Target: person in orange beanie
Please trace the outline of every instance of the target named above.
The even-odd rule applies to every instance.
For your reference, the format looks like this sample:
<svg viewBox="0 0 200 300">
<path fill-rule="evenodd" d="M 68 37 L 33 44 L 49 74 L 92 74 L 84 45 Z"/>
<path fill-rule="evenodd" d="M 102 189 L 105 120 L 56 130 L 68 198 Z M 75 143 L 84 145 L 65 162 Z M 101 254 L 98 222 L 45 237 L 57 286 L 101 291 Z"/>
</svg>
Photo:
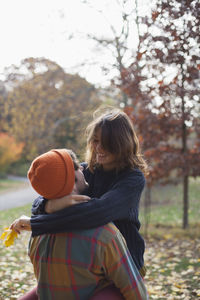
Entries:
<svg viewBox="0 0 200 300">
<path fill-rule="evenodd" d="M 66 207 L 75 204 L 90 201 L 90 197 L 80 194 L 87 188 L 88 184 L 85 180 L 82 170 L 82 167 L 79 163 L 75 154 L 72 150 L 66 149 L 53 149 L 35 158 L 32 163 L 27 173 L 27 176 L 33 188 L 36 192 L 47 200 L 58 199 L 62 197 L 67 195 L 71 195 L 71 198 L 69 198 Z M 30 218 L 26 216 L 22 216 L 18 219 L 17 219 L 11 224 L 10 228 L 15 230 L 19 235 L 22 230 L 30 231 Z"/>
<path fill-rule="evenodd" d="M 132 259 L 124 239 L 119 231 L 112 222 L 108 224 L 94 229 L 82 230 L 78 230 L 71 232 L 48 234 L 31 238 L 29 249 L 29 255 L 34 268 L 34 272 L 38 282 L 37 291 L 37 297 L 42 300 L 61 299 L 108 299 L 112 300 L 127 299 L 148 299 L 147 292 L 143 280 Z M 54 149 L 36 158 L 32 163 L 28 173 L 28 177 L 32 186 L 39 194 L 48 199 L 52 199 L 59 198 L 71 193 L 82 193 L 87 186 L 83 174 L 77 161 L 74 153 L 65 149 Z M 15 231 L 20 231 L 21 219 L 17 219 L 11 226 Z M 111 290 L 106 287 L 114 283 L 115 286 Z M 105 288 L 103 294 L 96 292 Z M 89 201 L 87 197 L 82 201 Z"/>
<path fill-rule="evenodd" d="M 38 194 L 42 195 L 45 199 L 53 199 L 60 198 L 71 193 L 73 189 L 75 180 L 74 164 L 71 157 L 66 149 L 55 149 L 41 155 L 35 159 L 33 161 L 28 171 L 27 175 L 32 186 Z"/>
</svg>

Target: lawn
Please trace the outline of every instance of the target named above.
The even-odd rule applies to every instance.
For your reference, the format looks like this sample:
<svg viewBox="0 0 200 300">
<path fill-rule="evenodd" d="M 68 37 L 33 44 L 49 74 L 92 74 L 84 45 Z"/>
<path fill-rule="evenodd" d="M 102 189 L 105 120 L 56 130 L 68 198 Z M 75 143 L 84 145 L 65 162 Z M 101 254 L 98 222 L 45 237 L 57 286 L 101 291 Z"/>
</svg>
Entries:
<svg viewBox="0 0 200 300">
<path fill-rule="evenodd" d="M 21 188 L 28 185 L 27 184 L 27 183 L 23 181 L 18 180 L 4 179 L 0 179 L 0 194 L 1 194 L 5 192 Z"/>
<path fill-rule="evenodd" d="M 158 185 L 152 189 L 151 205 L 148 209 L 148 213 L 146 217 L 147 217 L 150 224 L 157 224 L 178 226 L 178 227 L 182 226 L 183 202 L 182 197 L 182 184 L 175 185 L 177 186 L 171 185 L 166 185 L 162 186 Z M 199 222 L 200 208 L 200 176 L 196 179 L 190 178 L 189 193 L 189 207 L 188 216 L 190 224 L 195 224 Z M 143 197 L 141 203 L 140 212 L 141 218 L 141 223 L 145 223 L 144 216 L 144 192 Z"/>
<path fill-rule="evenodd" d="M 147 274 L 145 278 L 146 283 L 151 299 L 165 300 L 166 299 L 177 300 L 175 299 L 193 300 L 200 299 L 200 222 L 199 218 L 200 206 L 200 182 L 199 179 L 190 181 L 190 206 L 189 215 L 190 227 L 186 230 L 181 229 L 182 217 L 182 213 L 181 186 L 173 186 L 157 187 L 153 192 L 151 215 L 149 216 L 148 234 L 145 238 L 146 246 L 145 259 L 145 263 L 147 267 Z M 29 238 L 29 234 L 22 233 L 17 239 L 14 245 L 6 249 L 0 241 L 0 275 L 1 279 L 0 286 L 0 300 L 9 300 L 16 299 L 25 292 L 30 290 L 36 284 L 33 273 L 31 264 L 27 255 L 27 247 Z M 0 232 L 3 227 L 8 225 L 16 218 L 22 214 L 30 214 L 30 205 L 22 207 L 0 212 Z M 143 225 L 144 221 L 143 206 L 141 204 L 141 220 Z M 141 231 L 144 235 L 144 227 L 142 224 Z"/>
<path fill-rule="evenodd" d="M 29 233 L 24 233 L 19 235 L 13 246 L 6 248 L 0 240 L 0 275 L 1 279 L 0 284 L 0 300 L 9 300 L 16 299 L 25 292 L 27 291 L 36 284 L 35 278 L 34 278 L 32 266 L 29 260 L 27 253 L 27 248 L 30 235 Z M 4 227 L 9 226 L 13 220 L 23 214 L 30 215 L 30 209 L 31 207 L 30 204 L 25 206 L 3 211 L 0 211 L 0 232 L 2 233 Z"/>
</svg>

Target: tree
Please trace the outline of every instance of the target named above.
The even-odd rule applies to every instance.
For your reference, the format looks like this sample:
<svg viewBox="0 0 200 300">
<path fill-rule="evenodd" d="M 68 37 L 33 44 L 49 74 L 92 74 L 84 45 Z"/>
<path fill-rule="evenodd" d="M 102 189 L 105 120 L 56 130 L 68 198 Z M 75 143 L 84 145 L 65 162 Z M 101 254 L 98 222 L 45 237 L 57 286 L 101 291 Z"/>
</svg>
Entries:
<svg viewBox="0 0 200 300">
<path fill-rule="evenodd" d="M 24 154 L 27 159 L 31 160 L 37 155 L 46 151 L 50 148 L 63 147 L 74 148 L 81 153 L 81 147 L 83 139 L 79 137 L 81 131 L 85 126 L 88 121 L 88 113 L 96 107 L 98 103 L 96 92 L 94 87 L 84 79 L 77 75 L 66 74 L 64 70 L 57 64 L 47 59 L 41 58 L 29 58 L 22 61 L 20 67 L 12 66 L 11 71 L 7 70 L 7 75 L 6 82 L 10 89 L 5 100 L 5 104 L 7 123 L 7 131 L 11 134 L 19 141 L 24 143 Z"/>
<path fill-rule="evenodd" d="M 16 143 L 15 139 L 5 133 L 0 133 L 0 175 L 4 174 L 8 169 L 11 164 L 19 159 L 23 149 L 23 144 L 21 143 Z"/>
<path fill-rule="evenodd" d="M 142 133 L 143 143 L 146 155 L 153 159 L 152 169 L 150 177 L 155 180 L 161 178 L 168 179 L 172 173 L 176 172 L 176 178 L 182 178 L 183 184 L 183 228 L 188 227 L 188 208 L 189 204 L 188 191 L 189 176 L 196 176 L 200 175 L 199 162 L 197 158 L 200 154 L 199 140 L 200 126 L 199 118 L 200 106 L 199 96 L 200 92 L 199 84 L 200 80 L 199 72 L 200 68 L 199 47 L 200 41 L 200 4 L 198 0 L 190 1 L 183 1 L 175 0 L 171 1 L 161 0 L 157 0 L 152 12 L 151 18 L 146 17 L 141 19 L 144 27 L 148 29 L 141 37 L 141 50 L 139 58 L 140 64 L 145 65 L 141 74 L 148 73 L 147 80 L 141 80 L 139 84 L 143 94 L 148 95 L 146 99 L 143 98 L 142 104 L 136 112 L 132 113 L 137 120 L 140 132 Z M 132 79 L 135 75 L 131 65 L 125 72 L 123 85 L 126 91 L 132 99 L 135 91 L 132 84 Z"/>
<path fill-rule="evenodd" d="M 104 74 L 110 79 L 112 78 L 111 83 L 112 81 L 113 90 L 116 90 L 116 86 L 119 84 L 118 77 L 122 79 L 122 74 L 125 67 L 128 67 L 130 60 L 133 56 L 136 51 L 137 41 L 137 35 L 134 33 L 137 31 L 136 26 L 136 12 L 137 0 L 132 1 L 130 0 L 116 0 L 108 2 L 106 1 L 101 1 L 94 4 L 94 1 L 86 0 L 81 1 L 91 8 L 91 11 L 99 14 L 102 23 L 107 28 L 106 32 L 101 31 L 101 33 L 92 32 L 87 34 L 86 38 L 94 42 L 96 52 L 101 54 L 101 56 L 105 56 L 109 57 L 109 60 L 105 62 L 101 62 L 101 67 Z M 128 98 L 126 93 L 121 90 L 120 105 L 124 106 L 128 105 Z M 98 64 L 100 64 L 99 60 Z"/>
<path fill-rule="evenodd" d="M 4 82 L 0 80 L 0 132 L 2 132 L 6 129 L 4 127 L 5 122 L 4 113 L 4 100 L 6 96 L 6 90 Z"/>
</svg>

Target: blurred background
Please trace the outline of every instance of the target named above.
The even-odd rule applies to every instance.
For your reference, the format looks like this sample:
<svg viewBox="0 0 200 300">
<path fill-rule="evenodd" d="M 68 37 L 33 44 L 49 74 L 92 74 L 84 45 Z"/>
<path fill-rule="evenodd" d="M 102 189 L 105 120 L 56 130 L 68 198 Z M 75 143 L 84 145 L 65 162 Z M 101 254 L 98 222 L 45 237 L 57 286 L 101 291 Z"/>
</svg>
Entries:
<svg viewBox="0 0 200 300">
<path fill-rule="evenodd" d="M 165 241 L 169 242 L 162 252 L 171 247 L 174 240 L 189 238 L 197 244 L 192 245 L 195 261 L 185 260 L 185 256 L 176 272 L 193 268 L 192 278 L 186 288 L 182 283 L 172 289 L 157 288 L 151 291 L 151 299 L 196 299 L 200 297 L 198 268 L 200 261 L 199 241 L 200 237 L 200 107 L 200 5 L 199 0 L 100 0 L 56 0 L 17 0 L 2 0 L 0 4 L 0 33 L 1 39 L 0 62 L 0 193 L 23 186 L 21 178 L 25 177 L 31 161 L 38 155 L 53 148 L 70 148 L 76 152 L 80 160 L 84 160 L 85 147 L 86 143 L 85 128 L 92 119 L 93 113 L 97 108 L 111 106 L 120 108 L 128 114 L 134 125 L 140 140 L 142 151 L 150 169 L 140 208 L 142 231 L 147 240 L 151 255 L 147 251 L 147 260 L 151 261 L 153 254 L 158 253 L 152 245 Z M 166 269 L 163 273 L 172 277 L 173 273 Z M 1 220 L 9 221 L 2 212 Z M 149 280 L 155 280 L 152 272 Z M 152 237 L 157 237 L 156 241 L 151 242 Z M 181 291 L 182 286 L 187 292 Z M 154 286 L 160 285 L 154 281 Z"/>
</svg>

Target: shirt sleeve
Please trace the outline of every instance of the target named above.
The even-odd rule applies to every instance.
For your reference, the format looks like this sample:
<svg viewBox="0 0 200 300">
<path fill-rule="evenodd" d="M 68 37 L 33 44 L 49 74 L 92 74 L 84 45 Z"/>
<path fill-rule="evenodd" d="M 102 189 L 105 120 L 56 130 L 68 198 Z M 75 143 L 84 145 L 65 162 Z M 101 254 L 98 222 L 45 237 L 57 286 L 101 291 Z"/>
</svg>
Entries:
<svg viewBox="0 0 200 300">
<path fill-rule="evenodd" d="M 117 288 L 119 288 L 121 293 L 126 300 L 148 300 L 148 294 L 142 277 L 137 269 L 129 252 L 123 237 L 118 233 L 107 246 L 104 253 L 104 271 L 106 276 L 114 283 Z"/>
<path fill-rule="evenodd" d="M 31 222 L 32 232 L 33 236 L 49 233 L 55 233 L 74 230 L 95 228 L 116 220 L 126 219 L 130 217 L 130 212 L 137 221 L 138 213 L 138 206 L 142 191 L 144 187 L 145 181 L 143 174 L 141 173 L 134 176 L 130 175 L 120 180 L 107 192 L 99 198 L 93 198 L 88 202 L 75 205 L 51 214 L 31 216 Z"/>
</svg>

